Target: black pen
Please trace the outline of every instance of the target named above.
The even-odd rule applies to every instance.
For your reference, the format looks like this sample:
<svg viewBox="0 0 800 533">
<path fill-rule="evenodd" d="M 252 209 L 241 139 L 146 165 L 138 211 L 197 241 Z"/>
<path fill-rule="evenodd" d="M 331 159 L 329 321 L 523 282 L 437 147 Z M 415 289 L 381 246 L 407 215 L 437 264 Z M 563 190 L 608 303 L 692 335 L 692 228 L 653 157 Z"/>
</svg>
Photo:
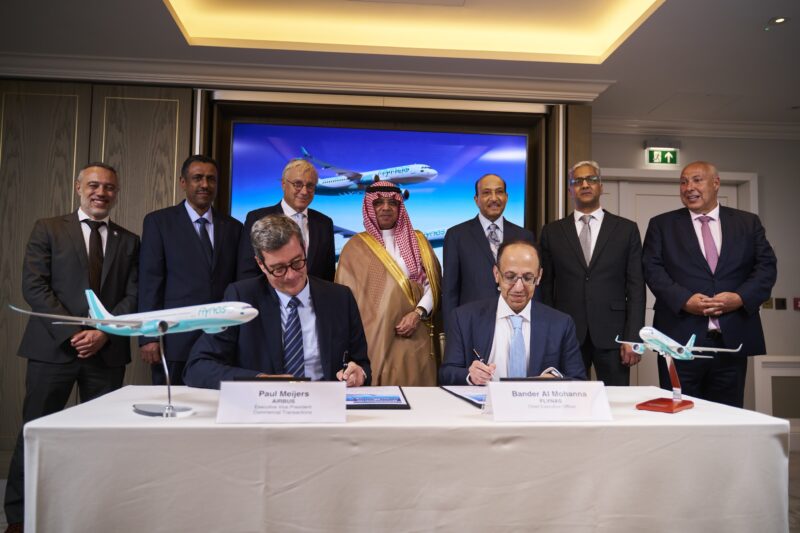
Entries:
<svg viewBox="0 0 800 533">
<path fill-rule="evenodd" d="M 480 363 L 485 364 L 485 361 L 475 348 L 472 349 L 474 350 L 472 350 L 477 359 Z"/>
<path fill-rule="evenodd" d="M 342 381 L 346 381 L 345 377 L 345 373 L 347 370 L 349 363 L 348 361 L 349 355 L 348 349 L 343 352 L 342 369 Z"/>
</svg>

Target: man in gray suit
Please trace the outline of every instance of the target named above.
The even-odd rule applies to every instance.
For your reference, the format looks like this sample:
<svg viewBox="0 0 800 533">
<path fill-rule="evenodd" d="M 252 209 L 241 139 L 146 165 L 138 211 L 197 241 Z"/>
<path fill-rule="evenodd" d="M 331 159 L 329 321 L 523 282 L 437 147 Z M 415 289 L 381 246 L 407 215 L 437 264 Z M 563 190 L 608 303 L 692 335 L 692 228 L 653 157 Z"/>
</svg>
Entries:
<svg viewBox="0 0 800 533">
<path fill-rule="evenodd" d="M 601 169 L 595 161 L 581 161 L 573 166 L 569 174 L 569 190 L 574 206 L 574 212 L 562 219 L 548 224 L 542 229 L 541 240 L 543 270 L 542 287 L 542 301 L 571 316 L 574 320 L 587 375 L 593 364 L 598 379 L 611 386 L 629 385 L 629 369 L 641 359 L 630 346 L 617 344 L 615 340 L 617 335 L 626 340 L 638 340 L 638 332 L 644 324 L 645 292 L 641 260 L 642 248 L 638 227 L 634 222 L 603 210 L 600 205 L 602 190 Z"/>
<path fill-rule="evenodd" d="M 108 220 L 109 212 L 116 202 L 119 189 L 116 171 L 104 163 L 91 163 L 81 170 L 74 185 L 81 205 L 76 212 L 36 222 L 28 242 L 23 265 L 22 288 L 23 296 L 34 312 L 88 317 L 88 306 L 84 290 L 91 288 L 113 315 L 136 312 L 139 237 Z M 81 401 L 87 401 L 119 388 L 122 384 L 126 365 L 130 360 L 130 338 L 110 336 L 98 330 L 66 325 L 54 325 L 50 319 L 30 317 L 17 354 L 27 359 L 26 392 L 23 407 L 23 423 L 62 410 L 76 382 Z M 23 518 L 24 476 L 23 439 L 20 431 L 10 466 L 5 498 L 5 512 L 10 528 L 21 527 Z"/>
<path fill-rule="evenodd" d="M 498 288 L 493 272 L 496 261 L 497 251 L 501 243 L 522 240 L 534 243 L 535 238 L 532 232 L 514 224 L 502 216 L 508 199 L 505 182 L 499 175 L 487 174 L 476 180 L 474 200 L 480 213 L 474 218 L 448 229 L 445 235 L 443 254 L 442 309 L 445 326 L 453 309 L 470 302 L 497 296 Z"/>
</svg>

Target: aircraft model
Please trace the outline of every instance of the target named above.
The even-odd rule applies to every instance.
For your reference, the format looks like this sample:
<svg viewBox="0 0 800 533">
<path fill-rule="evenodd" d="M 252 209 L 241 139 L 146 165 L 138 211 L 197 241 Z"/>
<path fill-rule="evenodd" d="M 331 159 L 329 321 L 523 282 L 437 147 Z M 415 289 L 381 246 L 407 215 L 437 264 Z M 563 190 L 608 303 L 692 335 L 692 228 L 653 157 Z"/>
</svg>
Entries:
<svg viewBox="0 0 800 533">
<path fill-rule="evenodd" d="M 696 335 L 693 334 L 687 343 L 683 345 L 677 342 L 653 327 L 642 327 L 639 332 L 642 342 L 623 341 L 619 339 L 619 335 L 615 339 L 617 343 L 629 345 L 638 354 L 643 354 L 646 349 L 650 349 L 665 357 L 669 357 L 679 360 L 692 360 L 696 358 L 711 358 L 714 356 L 704 355 L 698 355 L 694 352 L 737 352 L 741 350 L 742 345 L 735 349 L 727 349 L 719 348 L 694 346 Z"/>
<path fill-rule="evenodd" d="M 318 159 L 311 155 L 305 148 L 301 147 L 303 158 L 322 168 L 331 170 L 338 175 L 331 177 L 319 178 L 316 189 L 316 194 L 333 196 L 351 194 L 362 192 L 371 184 L 377 181 L 388 181 L 400 185 L 412 184 L 425 182 L 433 179 L 438 175 L 438 171 L 425 164 L 418 163 L 359 172 L 334 166 Z M 403 189 L 402 194 L 406 200 L 411 195 L 407 189 Z"/>
<path fill-rule="evenodd" d="M 241 325 L 257 317 L 259 313 L 250 304 L 231 301 L 115 316 L 108 312 L 91 289 L 87 289 L 85 293 L 89 307 L 90 318 L 42 313 L 24 310 L 10 305 L 11 309 L 27 315 L 55 319 L 54 324 L 66 324 L 90 326 L 109 334 L 124 336 L 159 336 L 170 333 L 179 333 L 203 329 L 207 333 L 219 333 L 228 327 Z"/>
</svg>

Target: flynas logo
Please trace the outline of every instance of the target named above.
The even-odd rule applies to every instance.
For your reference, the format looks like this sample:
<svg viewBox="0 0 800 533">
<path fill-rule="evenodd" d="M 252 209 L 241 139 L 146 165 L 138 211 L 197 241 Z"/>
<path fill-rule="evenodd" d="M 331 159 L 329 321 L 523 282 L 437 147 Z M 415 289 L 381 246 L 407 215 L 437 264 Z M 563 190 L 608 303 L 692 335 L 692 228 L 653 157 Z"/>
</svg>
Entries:
<svg viewBox="0 0 800 533">
<path fill-rule="evenodd" d="M 218 305 L 220 306 L 205 307 L 198 310 L 198 315 L 203 318 L 207 318 L 212 316 L 216 316 L 225 314 L 225 306 Z"/>
</svg>

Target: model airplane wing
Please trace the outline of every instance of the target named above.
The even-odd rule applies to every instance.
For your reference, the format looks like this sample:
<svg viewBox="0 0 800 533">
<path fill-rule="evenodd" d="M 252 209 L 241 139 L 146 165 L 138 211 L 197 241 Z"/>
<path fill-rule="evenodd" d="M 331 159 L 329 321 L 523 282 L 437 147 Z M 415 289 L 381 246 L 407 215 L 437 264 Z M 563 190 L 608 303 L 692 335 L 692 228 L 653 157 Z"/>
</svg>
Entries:
<svg viewBox="0 0 800 533">
<path fill-rule="evenodd" d="M 345 176 L 352 181 L 357 181 L 362 178 L 362 174 L 358 172 L 338 167 L 323 161 L 313 156 L 303 147 L 301 147 L 303 158 L 313 163 L 323 169 L 334 171 L 338 175 Z"/>
<path fill-rule="evenodd" d="M 640 342 L 628 341 L 620 340 L 618 334 L 615 339 L 616 343 L 627 345 L 631 347 L 636 354 L 642 355 L 645 351 L 646 347 L 644 343 Z"/>
<path fill-rule="evenodd" d="M 692 346 L 691 351 L 694 352 L 725 352 L 732 353 L 739 352 L 742 348 L 744 344 L 740 344 L 736 349 L 729 349 L 708 347 L 696 346 Z"/>
<path fill-rule="evenodd" d="M 13 310 L 25 314 L 44 318 L 48 318 L 56 320 L 55 324 L 85 325 L 90 326 L 94 326 L 99 324 L 108 325 L 131 326 L 129 327 L 138 328 L 142 326 L 142 321 L 132 320 L 123 320 L 111 318 L 103 319 L 96 319 L 85 317 L 78 317 L 66 315 L 62 315 L 34 312 L 18 308 L 12 305 L 8 306 Z"/>
</svg>

